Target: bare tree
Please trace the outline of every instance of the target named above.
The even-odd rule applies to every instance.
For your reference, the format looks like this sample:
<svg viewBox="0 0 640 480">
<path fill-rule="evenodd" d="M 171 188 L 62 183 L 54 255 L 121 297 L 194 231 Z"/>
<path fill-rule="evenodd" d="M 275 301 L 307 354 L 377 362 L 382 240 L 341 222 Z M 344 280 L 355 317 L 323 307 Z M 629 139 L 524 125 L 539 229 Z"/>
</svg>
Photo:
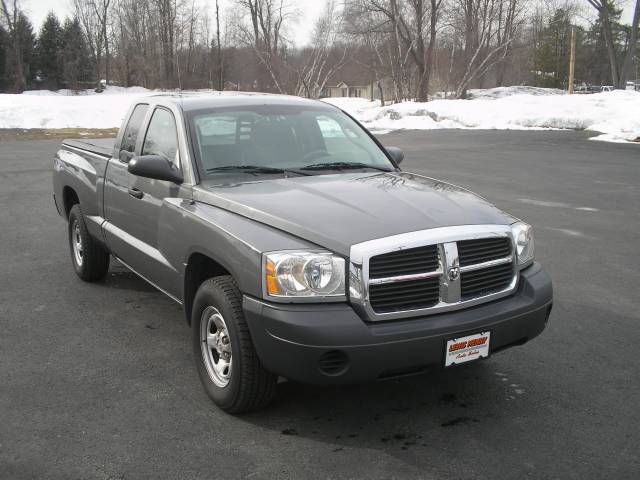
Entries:
<svg viewBox="0 0 640 480">
<path fill-rule="evenodd" d="M 409 79 L 408 68 L 409 52 L 400 34 L 400 21 L 397 2 L 390 0 L 346 0 L 347 32 L 354 37 L 363 39 L 365 44 L 372 50 L 370 65 L 376 77 L 375 81 L 381 88 L 381 77 L 389 76 L 393 86 L 393 95 L 395 103 L 406 99 L 409 88 Z"/>
<path fill-rule="evenodd" d="M 164 85 L 166 89 L 174 86 L 175 70 L 175 52 L 176 32 L 177 4 L 176 0 L 154 0 L 157 14 L 160 42 L 161 46 L 162 62 L 164 69 Z"/>
<path fill-rule="evenodd" d="M 102 35 L 102 44 L 104 45 L 105 53 L 104 57 L 105 69 L 105 81 L 108 86 L 110 79 L 110 56 L 108 28 L 109 16 L 109 7 L 111 3 L 111 0 L 90 0 L 88 3 L 93 10 L 99 27 L 99 34 Z"/>
<path fill-rule="evenodd" d="M 398 33 L 413 61 L 416 67 L 416 79 L 415 96 L 418 101 L 427 101 L 430 78 L 432 72 L 433 56 L 436 42 L 438 15 L 443 0 L 429 0 L 429 7 L 424 0 L 409 0 L 406 12 L 398 6 L 397 0 L 391 0 L 391 12 L 397 16 Z M 429 33 L 427 41 L 426 37 L 427 24 Z"/>
<path fill-rule="evenodd" d="M 85 35 L 93 61 L 95 69 L 96 81 L 96 89 L 101 91 L 102 87 L 100 80 L 100 68 L 104 47 L 104 34 L 101 28 L 100 23 L 95 13 L 94 4 L 92 0 L 74 0 L 75 16 L 79 20 Z"/>
<path fill-rule="evenodd" d="M 216 0 L 215 5 L 216 29 L 216 45 L 217 53 L 218 75 L 218 90 L 224 90 L 224 60 L 222 52 L 221 36 L 220 25 L 220 15 L 219 2 L 220 1 Z"/>
<path fill-rule="evenodd" d="M 455 89 L 455 98 L 463 98 L 470 83 L 483 75 L 492 67 L 504 59 L 515 39 L 522 20 L 521 0 L 456 0 L 458 26 L 462 33 L 460 37 L 464 39 L 463 60 L 463 67 Z"/>
<path fill-rule="evenodd" d="M 278 93 L 286 93 L 280 78 L 280 65 L 283 54 L 283 50 L 286 45 L 286 39 L 283 37 L 285 22 L 293 18 L 293 11 L 291 5 L 284 0 L 236 0 L 236 4 L 248 18 L 250 25 L 242 24 L 239 27 L 244 43 L 251 46 L 259 61 L 267 71 Z"/>
<path fill-rule="evenodd" d="M 356 56 L 355 61 L 362 65 L 364 65 L 374 74 L 374 82 L 377 86 L 381 97 L 381 104 L 385 105 L 384 91 L 382 87 L 382 80 L 389 75 L 388 62 L 384 55 L 386 38 L 387 33 L 384 28 L 380 28 L 380 22 L 371 15 L 367 15 L 361 14 L 359 2 L 351 0 L 351 2 L 347 1 L 345 5 L 344 24 L 344 33 L 349 40 L 361 41 L 368 52 L 366 64 Z"/>
<path fill-rule="evenodd" d="M 341 29 L 340 15 L 336 13 L 335 2 L 329 1 L 324 12 L 317 21 L 315 26 L 310 49 L 301 51 L 303 62 L 300 68 L 290 67 L 297 72 L 297 83 L 294 94 L 310 98 L 318 98 L 325 87 L 329 78 L 333 76 L 335 72 L 343 66 L 346 60 L 347 50 L 346 45 L 336 46 L 337 37 Z"/>
<path fill-rule="evenodd" d="M 396 101 L 402 100 L 410 89 L 417 101 L 427 101 L 432 71 L 440 10 L 444 0 L 408 0 L 403 2 L 396 0 L 349 0 L 349 14 L 357 19 L 350 22 L 350 32 L 362 35 L 373 48 L 377 56 L 381 56 L 375 41 L 375 34 L 385 33 L 385 45 L 388 57 L 390 73 L 394 83 Z M 410 83 L 410 77 L 413 71 L 414 81 Z"/>
<path fill-rule="evenodd" d="M 151 27 L 150 3 L 146 0 L 119 0 L 117 12 L 118 36 L 116 40 L 117 56 L 122 71 L 121 78 L 126 85 L 136 84 L 148 87 L 156 86 L 154 83 L 158 74 L 156 64 L 156 29 Z"/>
<path fill-rule="evenodd" d="M 14 91 L 20 93 L 25 89 L 26 83 L 22 60 L 21 37 L 22 37 L 20 29 L 23 22 L 19 21 L 21 13 L 18 4 L 18 0 L 1 0 L 2 14 L 3 23 L 5 23 L 9 34 L 13 59 L 12 65 L 14 70 L 13 87 Z"/>
</svg>

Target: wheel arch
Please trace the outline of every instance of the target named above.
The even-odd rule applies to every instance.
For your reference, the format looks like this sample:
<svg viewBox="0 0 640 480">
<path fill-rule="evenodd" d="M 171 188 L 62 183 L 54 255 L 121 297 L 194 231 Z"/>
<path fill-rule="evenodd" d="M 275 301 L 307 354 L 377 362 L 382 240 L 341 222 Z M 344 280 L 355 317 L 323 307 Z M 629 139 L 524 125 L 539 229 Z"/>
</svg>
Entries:
<svg viewBox="0 0 640 480">
<path fill-rule="evenodd" d="M 183 302 L 187 323 L 191 326 L 191 316 L 195 295 L 200 285 L 207 279 L 219 276 L 228 275 L 234 276 L 230 270 L 221 263 L 207 254 L 196 251 L 190 254 L 187 262 L 184 275 L 183 298 Z"/>
<path fill-rule="evenodd" d="M 63 187 L 62 194 L 63 207 L 66 219 L 68 219 L 70 212 L 73 206 L 80 203 L 79 197 L 75 189 L 68 185 Z"/>
</svg>

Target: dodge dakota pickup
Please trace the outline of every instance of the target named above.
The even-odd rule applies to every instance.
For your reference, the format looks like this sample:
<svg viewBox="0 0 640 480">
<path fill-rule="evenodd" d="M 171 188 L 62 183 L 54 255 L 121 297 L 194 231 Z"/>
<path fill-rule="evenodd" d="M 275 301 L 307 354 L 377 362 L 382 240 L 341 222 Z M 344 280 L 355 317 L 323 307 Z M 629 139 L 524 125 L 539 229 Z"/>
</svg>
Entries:
<svg viewBox="0 0 640 480">
<path fill-rule="evenodd" d="M 327 103 L 293 97 L 258 94 L 183 94 L 149 96 L 133 103 L 115 141 L 65 140 L 53 160 L 53 185 L 55 208 L 67 220 L 71 262 L 80 279 L 97 282 L 107 275 L 111 256 L 184 307 L 192 338 L 196 366 L 206 392 L 219 407 L 233 414 L 260 408 L 273 398 L 279 377 L 312 384 L 340 384 L 379 380 L 418 373 L 433 367 L 447 368 L 484 358 L 506 348 L 521 345 L 543 332 L 552 308 L 552 281 L 535 260 L 532 227 L 509 215 L 464 188 L 400 169 L 403 153 L 398 147 L 385 147 L 350 115 Z"/>
</svg>

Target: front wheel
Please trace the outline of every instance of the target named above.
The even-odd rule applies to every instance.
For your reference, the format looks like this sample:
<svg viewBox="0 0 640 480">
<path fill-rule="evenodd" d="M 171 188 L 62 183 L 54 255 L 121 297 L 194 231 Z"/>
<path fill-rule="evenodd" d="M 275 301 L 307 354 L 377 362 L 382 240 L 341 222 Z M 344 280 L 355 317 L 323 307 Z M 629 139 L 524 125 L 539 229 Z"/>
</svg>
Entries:
<svg viewBox="0 0 640 480">
<path fill-rule="evenodd" d="M 242 297 L 232 277 L 222 276 L 207 280 L 200 286 L 195 296 L 191 322 L 193 334 L 193 350 L 199 375 L 205 389 L 212 400 L 221 408 L 230 413 L 240 413 L 258 409 L 267 405 L 275 394 L 277 377 L 264 369 L 255 350 L 242 309 Z"/>
<path fill-rule="evenodd" d="M 72 263 L 77 274 L 82 279 L 89 282 L 101 280 L 105 277 L 108 271 L 110 258 L 109 252 L 96 241 L 91 235 L 88 230 L 79 204 L 75 204 L 71 209 L 69 215 L 68 234 Z"/>
</svg>

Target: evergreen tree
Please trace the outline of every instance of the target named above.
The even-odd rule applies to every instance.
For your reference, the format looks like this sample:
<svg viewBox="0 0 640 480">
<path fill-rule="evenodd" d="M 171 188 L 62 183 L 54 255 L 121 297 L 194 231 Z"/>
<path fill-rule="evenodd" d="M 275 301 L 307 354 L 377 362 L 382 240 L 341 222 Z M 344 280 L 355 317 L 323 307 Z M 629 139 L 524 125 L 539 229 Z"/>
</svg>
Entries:
<svg viewBox="0 0 640 480">
<path fill-rule="evenodd" d="M 17 18 L 16 24 L 13 32 L 8 36 L 10 44 L 19 43 L 20 58 L 16 58 L 15 49 L 8 49 L 7 61 L 7 74 L 13 79 L 13 88 L 20 93 L 25 84 L 29 84 L 31 80 L 31 68 L 33 60 L 33 52 L 36 40 L 32 25 L 24 13 L 20 12 Z M 22 67 L 22 78 L 17 78 L 19 70 L 15 67 L 19 61 Z"/>
<path fill-rule="evenodd" d="M 62 30 L 61 41 L 62 45 L 61 52 L 61 58 L 62 78 L 67 87 L 76 90 L 79 88 L 79 82 L 89 80 L 93 70 L 93 66 L 91 60 L 86 40 L 78 18 L 67 19 Z"/>
<path fill-rule="evenodd" d="M 602 32 L 602 23 L 598 20 L 587 30 L 584 48 L 585 52 L 585 63 L 586 75 L 590 82 L 595 85 L 607 84 L 611 82 L 611 73 L 606 44 Z"/>
<path fill-rule="evenodd" d="M 62 69 L 60 62 L 62 51 L 62 30 L 59 20 L 53 12 L 49 12 L 41 28 L 37 42 L 34 66 L 34 74 L 39 73 L 46 79 L 45 83 L 49 88 L 56 89 L 60 88 Z"/>
<path fill-rule="evenodd" d="M 541 33 L 541 41 L 538 49 L 535 53 L 536 84 L 544 87 L 565 88 L 567 82 L 570 50 L 571 24 L 568 12 L 563 9 L 558 9 L 550 19 L 547 25 Z"/>
</svg>

